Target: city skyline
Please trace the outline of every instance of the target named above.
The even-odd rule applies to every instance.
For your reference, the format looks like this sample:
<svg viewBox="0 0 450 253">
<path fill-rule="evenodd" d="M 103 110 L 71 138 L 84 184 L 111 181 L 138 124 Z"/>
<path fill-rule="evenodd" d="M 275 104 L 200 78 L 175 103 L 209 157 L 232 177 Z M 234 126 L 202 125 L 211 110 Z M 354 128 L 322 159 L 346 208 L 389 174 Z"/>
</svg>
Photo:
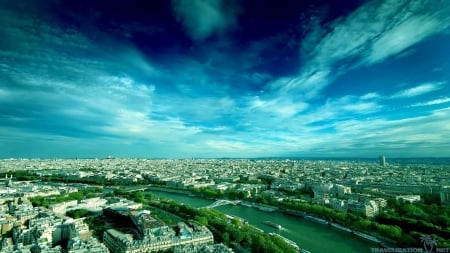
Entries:
<svg viewBox="0 0 450 253">
<path fill-rule="evenodd" d="M 147 3 L 142 1 L 114 2 L 66 1 L 62 3 L 37 1 L 0 3 L 0 150 L 0 158 L 19 157 L 108 157 L 209 158 L 232 157 L 380 157 L 448 157 L 450 133 L 450 6 L 444 1 L 348 1 L 344 4 L 331 1 L 190 1 L 172 0 Z"/>
</svg>

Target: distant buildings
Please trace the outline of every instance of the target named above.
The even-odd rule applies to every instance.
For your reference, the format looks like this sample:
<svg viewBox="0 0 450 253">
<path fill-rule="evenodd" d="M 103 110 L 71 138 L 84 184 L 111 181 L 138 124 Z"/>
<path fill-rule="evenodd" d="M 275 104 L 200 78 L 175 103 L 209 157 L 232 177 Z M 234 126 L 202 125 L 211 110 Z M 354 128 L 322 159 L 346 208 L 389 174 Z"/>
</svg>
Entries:
<svg viewBox="0 0 450 253">
<path fill-rule="evenodd" d="M 3 173 L 0 179 L 0 229 L 3 235 L 12 233 L 16 225 L 22 228 L 25 234 L 15 238 L 24 242 L 22 250 L 35 244 L 24 245 L 32 239 L 32 233 L 27 232 L 26 222 L 39 216 L 42 210 L 17 201 L 18 197 L 25 199 L 30 197 L 60 195 L 78 191 L 90 187 L 86 182 L 91 182 L 122 185 L 128 183 L 135 182 L 147 185 L 148 183 L 176 187 L 181 189 L 206 188 L 223 191 L 231 190 L 243 196 L 270 197 L 279 200 L 290 199 L 294 201 L 311 202 L 327 206 L 343 212 L 350 211 L 357 212 L 369 217 L 375 216 L 387 206 L 387 199 L 396 198 L 404 202 L 420 201 L 420 195 L 431 194 L 440 194 L 442 205 L 450 205 L 450 166 L 447 162 L 429 161 L 425 159 L 401 160 L 390 160 L 387 166 L 385 156 L 380 156 L 378 160 L 357 160 L 353 161 L 329 160 L 226 159 L 165 159 L 161 160 L 145 159 L 0 159 L 0 173 Z M 159 238 L 164 242 L 162 248 L 177 241 L 187 243 L 190 233 L 178 234 L 177 229 L 154 221 L 141 219 L 132 226 L 141 236 L 134 236 L 111 230 L 106 236 L 113 246 L 115 242 L 126 250 L 136 247 L 137 252 L 142 252 L 142 248 L 149 248 L 154 246 L 147 244 L 152 240 L 144 238 Z M 111 210 L 124 210 L 141 208 L 142 204 L 122 199 L 109 197 L 106 200 L 95 198 L 56 204 L 49 207 L 55 212 L 62 215 L 67 211 L 81 208 L 95 211 L 102 208 L 104 214 Z M 172 250 L 176 252 L 194 252 L 208 248 L 212 244 L 197 244 L 183 247 L 181 243 Z M 36 175 L 36 181 L 14 182 L 15 177 L 21 176 L 22 171 L 33 171 Z M 88 252 L 89 245 L 80 239 L 80 243 L 73 241 L 73 252 Z M 5 249 L 14 249 L 12 238 L 3 237 L 3 244 L 1 252 L 10 252 Z M 45 182 L 52 178 L 64 178 L 68 183 Z M 196 234 L 195 229 L 190 225 L 185 225 L 189 228 L 184 230 Z M 302 197 L 290 196 L 292 192 L 302 192 Z M 166 238 L 157 236 L 165 233 L 169 236 Z M 154 226 L 153 230 L 146 230 L 147 226 Z M 40 252 L 50 252 L 43 247 Z M 132 223 L 131 217 L 125 216 Z"/>
</svg>

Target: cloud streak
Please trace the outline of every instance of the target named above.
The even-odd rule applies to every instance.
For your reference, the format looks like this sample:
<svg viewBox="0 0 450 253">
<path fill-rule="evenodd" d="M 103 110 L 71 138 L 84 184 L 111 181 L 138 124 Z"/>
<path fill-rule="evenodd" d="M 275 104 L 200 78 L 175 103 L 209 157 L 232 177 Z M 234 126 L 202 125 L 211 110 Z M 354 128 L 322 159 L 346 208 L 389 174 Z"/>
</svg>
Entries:
<svg viewBox="0 0 450 253">
<path fill-rule="evenodd" d="M 444 83 L 440 82 L 436 82 L 432 83 L 427 83 L 414 87 L 401 91 L 393 95 L 393 98 L 406 98 L 419 96 L 434 91 L 441 89 Z"/>
<path fill-rule="evenodd" d="M 425 106 L 438 105 L 450 102 L 450 98 L 448 97 L 443 97 L 445 98 L 441 98 L 432 100 L 426 102 L 418 103 L 411 105 L 411 107 L 420 107 Z"/>
<path fill-rule="evenodd" d="M 332 32 L 312 32 L 306 37 L 302 46 L 304 52 L 304 63 L 298 75 L 289 77 L 282 77 L 269 85 L 269 89 L 278 91 L 282 96 L 290 93 L 307 100 L 313 98 L 318 95 L 320 91 L 334 81 L 341 75 L 355 68 L 362 66 L 368 66 L 382 62 L 390 57 L 400 53 L 406 49 L 433 35 L 441 32 L 450 26 L 449 6 L 442 1 L 433 2 L 421 1 L 372 1 L 360 7 L 355 11 L 344 18 L 338 19 L 325 27 L 319 27 L 315 29 L 328 29 Z"/>
</svg>

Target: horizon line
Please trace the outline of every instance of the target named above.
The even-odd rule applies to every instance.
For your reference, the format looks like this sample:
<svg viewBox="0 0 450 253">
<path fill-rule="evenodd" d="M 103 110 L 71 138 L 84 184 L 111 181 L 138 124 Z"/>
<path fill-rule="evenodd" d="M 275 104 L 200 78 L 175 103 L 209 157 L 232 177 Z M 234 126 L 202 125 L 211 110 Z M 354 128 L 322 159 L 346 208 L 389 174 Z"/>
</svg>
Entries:
<svg viewBox="0 0 450 253">
<path fill-rule="evenodd" d="M 225 159 L 236 160 L 242 160 L 249 159 L 247 160 L 262 159 L 274 159 L 272 160 L 289 159 L 299 160 L 310 159 L 316 160 L 325 159 L 336 159 L 340 160 L 353 159 L 371 159 L 378 160 L 380 156 L 385 156 L 386 159 L 450 159 L 450 157 L 442 157 L 438 156 L 434 157 L 427 156 L 415 157 L 388 157 L 384 155 L 379 156 L 363 157 L 337 156 L 306 156 L 302 157 L 298 156 L 273 156 L 251 157 L 117 157 L 113 156 L 95 157 L 0 157 L 0 160 L 13 160 L 27 159 L 31 160 L 36 159 L 36 160 L 41 159 L 49 160 L 48 159 L 68 160 L 85 159 L 85 160 L 92 159 L 137 159 L 160 160 L 208 160 L 206 159 L 215 160 Z"/>
</svg>

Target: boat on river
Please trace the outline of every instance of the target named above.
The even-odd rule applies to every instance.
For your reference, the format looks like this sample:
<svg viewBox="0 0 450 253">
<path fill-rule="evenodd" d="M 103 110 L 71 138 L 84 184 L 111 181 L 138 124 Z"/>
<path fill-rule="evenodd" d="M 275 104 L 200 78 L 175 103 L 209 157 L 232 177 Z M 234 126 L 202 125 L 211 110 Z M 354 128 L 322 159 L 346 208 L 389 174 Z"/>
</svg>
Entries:
<svg viewBox="0 0 450 253">
<path fill-rule="evenodd" d="M 260 210 L 266 212 L 273 212 L 277 210 L 277 209 L 278 208 L 264 205 L 257 205 L 256 207 Z"/>
<path fill-rule="evenodd" d="M 329 225 L 332 226 L 332 227 L 345 232 L 351 233 L 354 232 L 350 229 L 346 227 L 340 225 L 336 223 L 330 222 Z"/>
<path fill-rule="evenodd" d="M 353 234 L 361 238 L 363 238 L 370 241 L 377 243 L 381 243 L 381 241 L 377 238 L 373 236 L 366 234 L 356 231 L 353 231 Z"/>
<path fill-rule="evenodd" d="M 248 207 L 251 208 L 254 206 L 250 203 L 246 202 L 242 202 L 238 203 L 242 206 Z"/>
<path fill-rule="evenodd" d="M 282 226 L 278 224 L 274 223 L 270 221 L 264 221 L 263 223 L 267 225 L 278 229 L 282 229 Z"/>
<path fill-rule="evenodd" d="M 328 220 L 327 222 L 326 220 L 311 216 L 307 215 L 306 216 L 305 214 L 304 219 L 312 221 L 318 223 L 326 225 L 328 224 Z"/>
</svg>

